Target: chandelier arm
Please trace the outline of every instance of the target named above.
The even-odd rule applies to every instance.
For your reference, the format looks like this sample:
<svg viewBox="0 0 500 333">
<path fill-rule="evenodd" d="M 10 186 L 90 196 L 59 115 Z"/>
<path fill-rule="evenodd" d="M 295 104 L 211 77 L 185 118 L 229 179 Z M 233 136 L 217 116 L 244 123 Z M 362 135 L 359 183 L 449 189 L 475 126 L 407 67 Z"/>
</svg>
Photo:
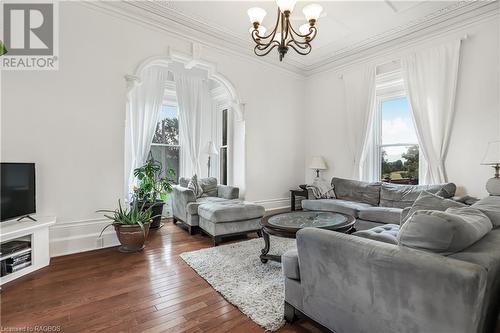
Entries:
<svg viewBox="0 0 500 333">
<path fill-rule="evenodd" d="M 289 44 L 288 46 L 295 50 L 298 54 L 302 55 L 306 55 L 310 53 L 312 49 L 312 48 L 309 44 L 308 50 L 307 52 L 303 52 L 296 48 L 293 44 Z"/>
<path fill-rule="evenodd" d="M 314 26 L 310 26 L 310 31 L 309 33 L 304 35 L 302 34 L 301 34 L 294 29 L 293 26 L 290 26 L 290 30 L 298 37 L 305 38 L 309 37 L 309 42 L 313 40 L 316 37 L 317 33 L 317 28 Z"/>
<path fill-rule="evenodd" d="M 267 39 L 271 37 L 274 39 L 274 37 L 277 31 L 277 29 L 279 25 L 280 15 L 281 13 L 279 7 L 278 9 L 278 13 L 274 29 L 266 36 L 258 37 L 261 39 Z M 255 32 L 258 29 L 254 29 Z M 255 39 L 254 40 L 255 42 Z"/>
<path fill-rule="evenodd" d="M 270 48 L 265 52 L 261 54 L 258 53 L 257 50 L 263 51 L 257 47 L 259 46 L 257 44 L 254 49 L 254 53 L 258 56 L 265 56 L 271 52 L 274 48 L 278 46 L 278 44 L 274 43 L 272 47 Z M 268 44 L 271 45 L 273 44 Z"/>
<path fill-rule="evenodd" d="M 291 26 L 289 19 L 289 17 L 286 17 L 285 14 L 282 13 L 282 29 L 281 31 L 282 35 L 282 39 L 283 43 L 288 37 L 289 33 L 289 29 Z"/>
<path fill-rule="evenodd" d="M 261 51 L 263 51 L 267 50 L 270 46 L 274 45 L 279 46 L 279 42 L 274 40 L 266 44 L 259 44 L 255 46 L 255 48 Z"/>
<path fill-rule="evenodd" d="M 301 41 L 297 41 L 293 35 L 292 33 L 291 35 L 291 39 L 287 42 L 287 46 L 292 44 L 293 43 L 298 47 L 305 50 L 306 49 L 309 47 L 310 47 L 310 40 Z"/>
</svg>

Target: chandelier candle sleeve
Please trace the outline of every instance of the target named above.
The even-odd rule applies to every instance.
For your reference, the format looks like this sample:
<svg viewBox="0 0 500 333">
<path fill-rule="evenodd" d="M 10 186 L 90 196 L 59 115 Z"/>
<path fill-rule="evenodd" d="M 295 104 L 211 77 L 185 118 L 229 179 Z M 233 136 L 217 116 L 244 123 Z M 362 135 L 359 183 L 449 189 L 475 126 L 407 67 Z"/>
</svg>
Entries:
<svg viewBox="0 0 500 333">
<path fill-rule="evenodd" d="M 310 53 L 312 48 L 310 42 L 316 37 L 317 33 L 316 23 L 322 12 L 322 7 L 317 4 L 309 4 L 303 8 L 303 12 L 308 23 L 302 25 L 296 30 L 292 25 L 290 20 L 291 14 L 297 1 L 287 0 L 276 0 L 278 8 L 276 21 L 274 27 L 269 34 L 266 35 L 266 29 L 260 26 L 266 14 L 265 10 L 257 7 L 250 8 L 247 12 L 251 23 L 252 23 L 251 34 L 255 43 L 254 52 L 257 56 L 264 56 L 270 53 L 273 49 L 277 48 L 281 62 L 290 48 L 302 55 L 306 55 Z"/>
</svg>

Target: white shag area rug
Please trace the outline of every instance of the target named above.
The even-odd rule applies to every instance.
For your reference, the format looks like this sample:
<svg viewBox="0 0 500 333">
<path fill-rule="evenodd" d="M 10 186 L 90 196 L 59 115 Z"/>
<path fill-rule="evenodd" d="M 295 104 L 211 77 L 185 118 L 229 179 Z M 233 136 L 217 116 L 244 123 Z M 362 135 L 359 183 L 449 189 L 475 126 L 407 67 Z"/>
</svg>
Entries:
<svg viewBox="0 0 500 333">
<path fill-rule="evenodd" d="M 281 269 L 281 263 L 269 261 L 265 264 L 261 263 L 259 256 L 264 245 L 263 237 L 250 240 L 189 252 L 181 253 L 181 258 L 190 266 L 227 300 L 238 308 L 246 315 L 259 325 L 270 331 L 275 331 L 284 325 L 284 280 Z M 270 254 L 282 254 L 288 250 L 296 247 L 295 239 L 280 238 L 271 236 L 270 242 L 271 246 Z"/>
</svg>

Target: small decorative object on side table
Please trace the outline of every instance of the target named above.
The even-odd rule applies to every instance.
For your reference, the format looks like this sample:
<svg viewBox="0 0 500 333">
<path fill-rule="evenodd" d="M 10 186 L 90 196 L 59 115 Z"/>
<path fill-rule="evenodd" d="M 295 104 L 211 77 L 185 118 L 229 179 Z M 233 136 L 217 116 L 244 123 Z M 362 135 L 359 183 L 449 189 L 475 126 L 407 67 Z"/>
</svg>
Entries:
<svg viewBox="0 0 500 333">
<path fill-rule="evenodd" d="M 481 164 L 484 165 L 490 165 L 495 169 L 495 173 L 494 177 L 489 179 L 486 185 L 486 189 L 490 195 L 500 196 L 500 140 L 496 141 L 489 142 L 487 151 L 485 156 Z"/>
<path fill-rule="evenodd" d="M 300 196 L 306 198 L 307 200 L 308 196 L 308 192 L 306 186 L 307 185 L 299 185 L 299 188 L 301 189 L 294 189 L 290 190 L 291 198 L 291 211 L 295 211 L 296 209 L 296 196 Z"/>
</svg>

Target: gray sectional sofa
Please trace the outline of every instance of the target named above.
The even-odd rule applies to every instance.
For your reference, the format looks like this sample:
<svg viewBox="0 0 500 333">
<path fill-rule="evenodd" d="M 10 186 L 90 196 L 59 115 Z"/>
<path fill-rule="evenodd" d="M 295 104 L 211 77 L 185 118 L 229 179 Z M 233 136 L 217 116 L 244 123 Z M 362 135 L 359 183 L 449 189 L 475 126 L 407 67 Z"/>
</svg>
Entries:
<svg viewBox="0 0 500 333">
<path fill-rule="evenodd" d="M 333 178 L 331 183 L 335 193 L 336 198 L 332 199 L 313 199 L 312 194 L 308 195 L 310 199 L 302 201 L 302 207 L 307 210 L 339 212 L 354 216 L 357 220 L 356 225 L 356 230 L 364 230 L 385 224 L 399 224 L 403 209 L 410 207 L 422 192 L 425 191 L 436 194 L 444 198 L 453 198 L 456 190 L 456 185 L 452 183 L 437 185 L 402 185 L 377 182 L 371 183 L 339 178 Z"/>
<path fill-rule="evenodd" d="M 488 231 L 481 233 L 473 243 L 458 251 L 438 253 L 412 247 L 401 241 L 403 230 L 412 223 L 419 228 L 420 219 L 426 214 L 436 217 L 444 212 L 418 210 L 411 219 L 406 221 L 399 234 L 397 244 L 313 228 L 307 228 L 297 232 L 297 249 L 288 251 L 282 256 L 283 272 L 285 279 L 285 318 L 292 322 L 297 313 L 304 314 L 335 333 L 379 332 L 390 333 L 410 332 L 471 333 L 494 332 L 500 306 L 500 196 L 489 196 L 468 207 L 447 209 L 450 213 L 462 210 L 466 212 L 476 211 L 488 225 Z M 366 210 L 393 208 L 386 211 L 394 223 L 402 210 L 414 197 L 414 192 L 423 188 L 395 187 L 389 184 L 375 184 L 360 195 L 363 205 L 358 206 L 344 201 L 355 192 L 339 192 L 341 198 L 321 205 L 314 199 L 304 206 L 310 209 L 340 209 L 354 213 L 366 223 L 385 230 L 393 226 L 377 214 L 361 213 Z M 433 223 L 423 226 L 434 236 L 442 234 L 443 230 L 452 233 L 451 237 L 430 237 L 429 243 L 456 242 L 455 228 L 447 224 L 451 221 L 444 221 L 444 228 L 432 234 Z M 427 188 L 428 191 L 451 197 L 455 187 L 448 184 L 439 189 Z M 379 205 L 365 202 L 376 197 L 375 186 L 381 187 Z M 343 186 L 343 181 L 335 180 L 335 184 Z M 394 229 L 395 234 L 399 229 L 399 223 Z M 467 231 L 467 237 L 476 231 Z M 394 199 L 404 199 L 397 203 Z"/>
</svg>

